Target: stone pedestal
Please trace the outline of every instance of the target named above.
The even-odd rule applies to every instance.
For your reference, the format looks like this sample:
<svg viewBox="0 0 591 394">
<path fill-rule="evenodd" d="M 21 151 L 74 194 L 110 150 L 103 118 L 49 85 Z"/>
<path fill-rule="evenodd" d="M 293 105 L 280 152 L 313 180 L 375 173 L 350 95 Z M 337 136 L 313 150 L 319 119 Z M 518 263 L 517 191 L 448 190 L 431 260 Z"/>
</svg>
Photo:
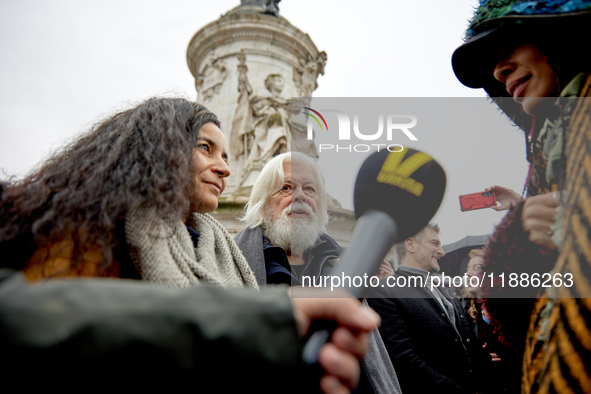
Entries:
<svg viewBox="0 0 591 394">
<path fill-rule="evenodd" d="M 254 183 L 265 163 L 273 156 L 280 152 L 292 150 L 290 123 L 291 97 L 311 97 L 317 86 L 317 75 L 323 74 L 327 57 L 324 52 L 319 51 L 309 36 L 292 25 L 278 13 L 276 1 L 243 1 L 241 5 L 199 30 L 190 41 L 187 52 L 187 62 L 195 81 L 198 102 L 206 106 L 220 118 L 223 131 L 229 143 L 229 165 L 232 172 L 225 191 L 221 196 L 219 206 L 213 214 L 232 235 L 243 229 L 243 224 L 237 220 L 242 214 Z M 330 217 L 329 234 L 344 247 L 348 245 L 355 220 L 353 212 L 343 209 L 337 201 L 330 197 L 329 210 Z M 317 157 L 316 147 L 312 144 L 306 147 L 304 153 Z"/>
</svg>

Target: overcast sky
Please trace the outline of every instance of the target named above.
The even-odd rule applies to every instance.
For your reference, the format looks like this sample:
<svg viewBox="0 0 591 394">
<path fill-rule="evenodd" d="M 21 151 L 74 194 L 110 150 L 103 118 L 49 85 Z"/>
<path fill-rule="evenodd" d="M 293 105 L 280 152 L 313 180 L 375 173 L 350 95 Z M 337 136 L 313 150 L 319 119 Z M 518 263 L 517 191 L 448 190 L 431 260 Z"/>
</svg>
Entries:
<svg viewBox="0 0 591 394">
<path fill-rule="evenodd" d="M 239 0 L 117 0 L 86 1 L 72 0 L 0 0 L 0 134 L 0 167 L 5 175 L 22 176 L 49 153 L 102 117 L 151 96 L 176 94 L 195 100 L 194 80 L 186 64 L 186 49 L 191 38 L 200 28 L 239 4 Z M 466 88 L 455 79 L 450 62 L 452 52 L 458 46 L 477 0 L 402 0 L 355 1 L 283 0 L 279 5 L 281 15 L 312 38 L 318 48 L 329 54 L 324 76 L 319 77 L 315 97 L 484 97 L 484 92 Z M 465 147 L 465 156 L 454 159 L 464 162 L 467 173 L 457 170 L 448 174 L 449 187 L 442 208 L 436 218 L 442 228 L 442 240 L 447 244 L 465 236 L 490 233 L 504 214 L 489 210 L 461 213 L 457 195 L 479 191 L 494 184 L 502 184 L 521 192 L 527 169 L 524 157 L 523 138 L 519 131 L 505 124 L 494 138 L 479 144 L 479 126 L 477 118 L 473 129 L 447 133 L 446 143 Z M 350 197 L 335 195 L 345 207 L 351 209 Z M 446 163 L 433 152 L 429 152 L 446 167 Z"/>
</svg>

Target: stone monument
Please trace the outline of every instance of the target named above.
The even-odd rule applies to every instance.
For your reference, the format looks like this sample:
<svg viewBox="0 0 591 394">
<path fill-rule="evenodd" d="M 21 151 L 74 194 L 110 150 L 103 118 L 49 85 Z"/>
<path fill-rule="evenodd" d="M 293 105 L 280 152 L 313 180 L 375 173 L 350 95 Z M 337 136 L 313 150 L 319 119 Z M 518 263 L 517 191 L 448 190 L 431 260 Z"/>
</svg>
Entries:
<svg viewBox="0 0 591 394">
<path fill-rule="evenodd" d="M 248 199 L 252 186 L 265 163 L 274 156 L 285 151 L 295 150 L 318 157 L 313 141 L 307 141 L 305 127 L 293 127 L 298 130 L 292 130 L 291 111 L 299 106 L 291 105 L 291 97 L 310 97 L 318 85 L 317 78 L 324 70 L 327 59 L 326 53 L 319 50 L 309 36 L 295 27 L 279 14 L 278 0 L 242 0 L 240 5 L 198 31 L 190 41 L 187 52 L 187 62 L 195 81 L 198 102 L 206 106 L 220 117 L 222 129 L 229 143 L 229 165 L 232 172 L 225 190 L 220 199 L 220 207 L 213 213 L 232 234 L 242 229 L 242 224 L 236 220 Z M 341 208 L 337 201 L 331 198 L 330 208 L 333 219 L 343 216 L 348 223 L 347 228 L 337 231 L 346 234 L 352 226 L 352 213 Z"/>
</svg>

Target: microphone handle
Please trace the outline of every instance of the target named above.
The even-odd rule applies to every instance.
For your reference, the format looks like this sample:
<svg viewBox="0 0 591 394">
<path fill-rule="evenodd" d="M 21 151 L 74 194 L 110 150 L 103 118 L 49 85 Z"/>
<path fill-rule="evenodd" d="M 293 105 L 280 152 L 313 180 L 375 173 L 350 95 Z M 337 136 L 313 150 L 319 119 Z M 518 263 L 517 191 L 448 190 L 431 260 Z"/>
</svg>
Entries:
<svg viewBox="0 0 591 394">
<path fill-rule="evenodd" d="M 376 210 L 367 210 L 358 220 L 353 231 L 352 240 L 349 246 L 344 252 L 340 261 L 331 271 L 330 275 L 341 279 L 341 288 L 348 290 L 356 298 L 361 299 L 367 294 L 368 287 L 355 285 L 360 279 L 354 280 L 358 278 L 368 277 L 364 284 L 369 283 L 369 278 L 376 273 L 384 258 L 395 242 L 397 238 L 398 229 L 395 221 L 389 214 Z"/>
<path fill-rule="evenodd" d="M 358 220 L 355 226 L 350 245 L 343 254 L 341 261 L 331 270 L 331 276 L 341 277 L 341 288 L 348 290 L 354 297 L 359 299 L 364 298 L 367 293 L 368 287 L 364 286 L 355 286 L 355 278 L 362 278 L 366 276 L 368 283 L 371 276 L 375 274 L 384 258 L 397 239 L 397 225 L 391 216 L 381 211 L 375 210 L 368 210 Z M 317 363 L 320 349 L 329 339 L 336 326 L 335 322 L 321 321 L 310 327 L 311 334 L 304 347 L 302 355 L 304 362 L 311 365 Z"/>
</svg>

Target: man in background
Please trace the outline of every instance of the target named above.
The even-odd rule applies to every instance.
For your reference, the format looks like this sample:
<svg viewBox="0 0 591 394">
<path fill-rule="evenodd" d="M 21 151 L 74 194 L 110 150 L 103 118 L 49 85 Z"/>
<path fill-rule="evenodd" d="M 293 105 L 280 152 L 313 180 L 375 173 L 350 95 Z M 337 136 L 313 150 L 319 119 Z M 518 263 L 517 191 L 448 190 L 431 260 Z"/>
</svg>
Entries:
<svg viewBox="0 0 591 394">
<path fill-rule="evenodd" d="M 490 366 L 491 358 L 478 342 L 458 300 L 430 280 L 440 269 L 437 260 L 444 255 L 439 236 L 439 227 L 435 224 L 429 224 L 417 234 L 396 245 L 396 250 L 401 262 L 395 273 L 397 287 L 391 287 L 384 283 L 384 287 L 377 287 L 368 302 L 384 320 L 380 332 L 395 369 L 399 373 L 402 391 L 406 394 L 416 394 L 436 392 L 455 393 L 470 393 L 479 392 L 485 380 L 485 373 Z"/>
</svg>

